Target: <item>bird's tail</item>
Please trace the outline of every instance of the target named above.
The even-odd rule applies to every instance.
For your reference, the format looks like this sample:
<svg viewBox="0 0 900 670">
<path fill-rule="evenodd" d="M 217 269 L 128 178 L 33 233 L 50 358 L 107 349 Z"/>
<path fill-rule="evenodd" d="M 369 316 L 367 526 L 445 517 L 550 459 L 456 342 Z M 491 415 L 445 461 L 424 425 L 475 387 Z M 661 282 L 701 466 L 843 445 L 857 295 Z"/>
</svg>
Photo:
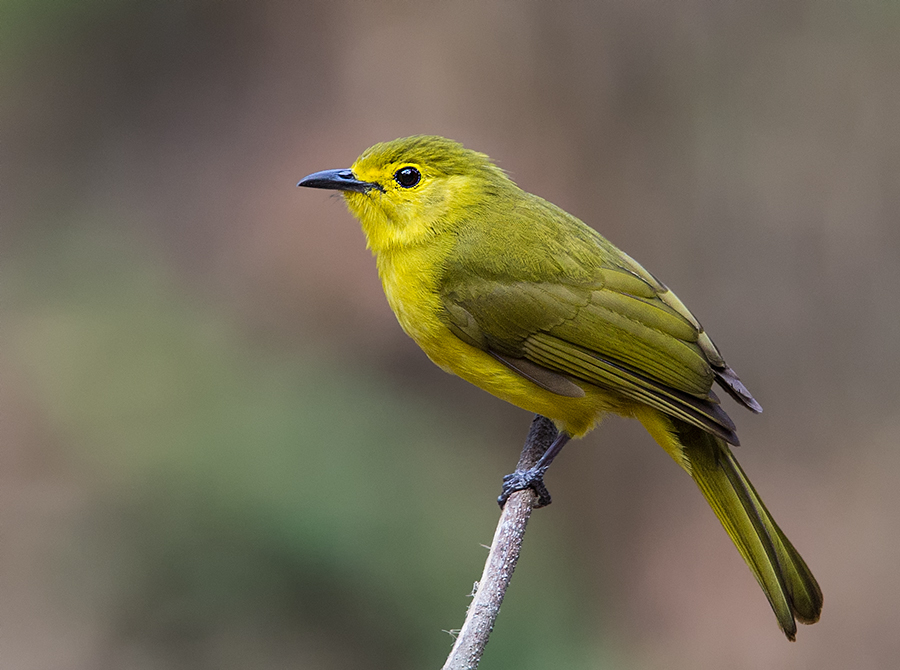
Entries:
<svg viewBox="0 0 900 670">
<path fill-rule="evenodd" d="M 795 640 L 797 620 L 807 625 L 819 620 L 823 599 L 819 585 L 804 561 L 777 525 L 725 442 L 721 439 L 691 425 L 651 410 L 638 417 L 653 436 L 693 478 L 763 589 L 776 615 L 779 624 L 789 640 Z"/>
</svg>

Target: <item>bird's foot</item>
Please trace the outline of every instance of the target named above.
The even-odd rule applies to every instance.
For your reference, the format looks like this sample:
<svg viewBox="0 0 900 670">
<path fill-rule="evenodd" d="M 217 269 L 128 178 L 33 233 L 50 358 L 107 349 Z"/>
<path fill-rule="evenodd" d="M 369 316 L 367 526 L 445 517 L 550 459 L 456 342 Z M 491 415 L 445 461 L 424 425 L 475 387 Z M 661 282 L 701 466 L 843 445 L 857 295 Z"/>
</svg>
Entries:
<svg viewBox="0 0 900 670">
<path fill-rule="evenodd" d="M 502 493 L 498 498 L 498 503 L 502 508 L 511 494 L 518 491 L 530 488 L 539 496 L 534 508 L 548 506 L 551 502 L 551 497 L 543 481 L 543 477 L 548 467 L 535 467 L 527 470 L 518 470 L 503 477 Z"/>
</svg>

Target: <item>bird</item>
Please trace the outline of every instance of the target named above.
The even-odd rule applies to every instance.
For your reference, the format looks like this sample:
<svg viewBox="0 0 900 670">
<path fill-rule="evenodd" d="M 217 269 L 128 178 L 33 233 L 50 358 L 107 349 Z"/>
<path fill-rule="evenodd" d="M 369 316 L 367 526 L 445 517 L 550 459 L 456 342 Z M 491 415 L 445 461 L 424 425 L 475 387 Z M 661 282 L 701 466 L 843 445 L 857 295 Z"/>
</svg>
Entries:
<svg viewBox="0 0 900 670">
<path fill-rule="evenodd" d="M 823 593 L 806 563 L 775 522 L 728 446 L 739 444 L 735 426 L 712 387 L 716 384 L 740 405 L 758 414 L 762 409 L 721 354 L 698 320 L 668 287 L 587 224 L 553 204 L 522 189 L 486 155 L 441 136 L 419 135 L 376 144 L 363 152 L 349 168 L 319 171 L 304 177 L 297 186 L 341 191 L 349 211 L 358 219 L 376 263 L 386 298 L 402 328 L 437 366 L 514 405 L 552 420 L 559 433 L 539 462 L 531 469 L 505 476 L 500 504 L 514 491 L 531 487 L 538 495 L 537 507 L 551 502 L 542 477 L 568 440 L 584 436 L 610 413 L 639 420 L 655 441 L 692 477 L 763 590 L 787 639 L 795 640 L 798 622 L 811 625 L 820 619 Z"/>
</svg>

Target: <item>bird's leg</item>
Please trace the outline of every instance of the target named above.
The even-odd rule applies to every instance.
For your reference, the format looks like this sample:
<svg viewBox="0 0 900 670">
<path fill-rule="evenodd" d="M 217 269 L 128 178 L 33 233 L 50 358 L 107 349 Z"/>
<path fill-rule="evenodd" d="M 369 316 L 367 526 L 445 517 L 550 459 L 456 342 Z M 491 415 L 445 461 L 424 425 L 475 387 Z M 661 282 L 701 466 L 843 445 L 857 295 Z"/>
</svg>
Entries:
<svg viewBox="0 0 900 670">
<path fill-rule="evenodd" d="M 567 433 L 561 431 L 534 466 L 524 470 L 519 469 L 503 478 L 502 492 L 498 499 L 498 504 L 502 507 L 511 494 L 517 491 L 532 488 L 538 496 L 538 500 L 534 507 L 542 507 L 551 504 L 551 497 L 543 481 L 543 477 L 553 460 L 571 438 Z"/>
</svg>

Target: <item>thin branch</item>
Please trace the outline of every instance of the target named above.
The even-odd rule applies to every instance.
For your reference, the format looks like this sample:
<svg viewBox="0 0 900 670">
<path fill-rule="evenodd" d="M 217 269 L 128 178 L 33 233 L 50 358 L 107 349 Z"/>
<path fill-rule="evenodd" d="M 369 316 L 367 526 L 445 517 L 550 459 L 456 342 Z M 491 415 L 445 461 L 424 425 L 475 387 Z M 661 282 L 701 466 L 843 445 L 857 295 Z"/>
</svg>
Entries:
<svg viewBox="0 0 900 670">
<path fill-rule="evenodd" d="M 476 670 L 483 654 L 517 562 L 527 524 L 537 500 L 536 494 L 530 488 L 511 494 L 502 511 L 481 579 L 477 584 L 473 599 L 469 606 L 465 621 L 445 664 L 442 670 Z M 558 434 L 551 420 L 537 415 L 532 424 L 517 465 L 517 470 L 524 470 L 534 466 Z"/>
</svg>

